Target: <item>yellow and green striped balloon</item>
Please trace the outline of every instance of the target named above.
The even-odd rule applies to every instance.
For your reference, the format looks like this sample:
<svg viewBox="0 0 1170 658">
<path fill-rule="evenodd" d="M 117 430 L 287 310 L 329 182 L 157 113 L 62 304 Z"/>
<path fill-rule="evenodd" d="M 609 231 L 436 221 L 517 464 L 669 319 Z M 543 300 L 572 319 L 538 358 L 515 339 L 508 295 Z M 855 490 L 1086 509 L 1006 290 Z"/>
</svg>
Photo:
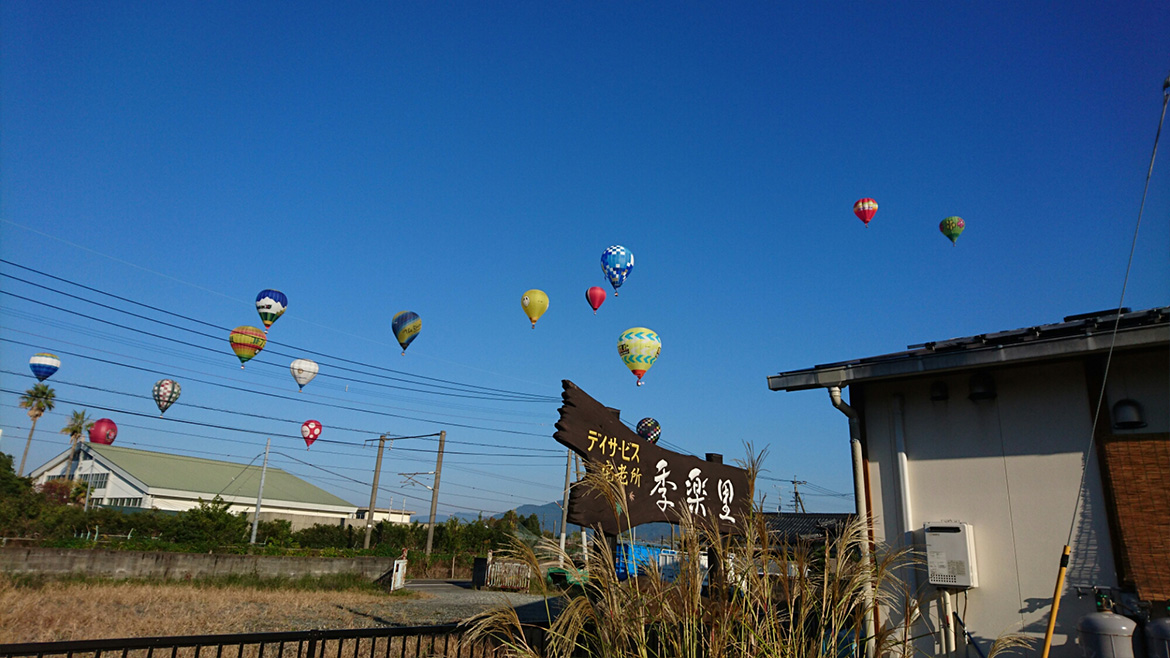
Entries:
<svg viewBox="0 0 1170 658">
<path fill-rule="evenodd" d="M 643 327 L 634 327 L 625 331 L 619 336 L 618 345 L 618 352 L 623 362 L 637 378 L 637 385 L 641 387 L 643 375 L 653 366 L 661 352 L 661 339 L 654 331 Z"/>
<path fill-rule="evenodd" d="M 232 349 L 240 360 L 242 370 L 244 367 L 244 363 L 254 357 L 263 349 L 266 344 L 265 332 L 258 328 L 250 326 L 238 326 L 229 333 L 229 341 Z"/>
</svg>

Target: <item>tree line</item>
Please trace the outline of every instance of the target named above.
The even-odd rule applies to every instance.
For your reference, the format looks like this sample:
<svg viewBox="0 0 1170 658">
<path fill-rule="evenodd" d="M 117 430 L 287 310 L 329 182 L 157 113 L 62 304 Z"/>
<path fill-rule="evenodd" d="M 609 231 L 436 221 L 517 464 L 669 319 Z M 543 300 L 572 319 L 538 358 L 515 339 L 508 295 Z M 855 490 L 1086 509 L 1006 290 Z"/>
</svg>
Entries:
<svg viewBox="0 0 1170 658">
<path fill-rule="evenodd" d="M 13 471 L 13 457 L 0 452 L 0 537 L 51 547 L 95 547 L 131 550 L 154 550 L 184 552 L 254 552 L 277 555 L 388 556 L 425 549 L 427 526 L 421 523 L 397 524 L 381 521 L 372 528 L 370 549 L 363 549 L 365 528 L 344 527 L 339 524 L 320 524 L 293 531 L 288 520 L 260 521 L 257 530 L 257 545 L 249 545 L 251 520 L 244 512 L 230 513 L 229 504 L 218 497 L 200 501 L 199 505 L 179 513 L 145 509 L 138 511 L 100 507 L 85 509 L 86 484 L 77 481 L 53 480 L 38 486 Z M 433 547 L 434 553 L 478 555 L 505 547 L 516 533 L 541 536 L 538 515 L 521 516 L 510 510 L 501 517 L 463 521 L 453 517 L 435 527 Z"/>
</svg>

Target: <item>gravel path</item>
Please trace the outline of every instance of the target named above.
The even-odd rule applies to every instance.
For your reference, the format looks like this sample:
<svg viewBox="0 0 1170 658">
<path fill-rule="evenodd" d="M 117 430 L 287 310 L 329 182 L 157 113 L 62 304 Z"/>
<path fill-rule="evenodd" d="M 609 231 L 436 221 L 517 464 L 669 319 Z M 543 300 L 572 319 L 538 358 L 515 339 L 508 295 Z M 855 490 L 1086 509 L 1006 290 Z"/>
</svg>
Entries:
<svg viewBox="0 0 1170 658">
<path fill-rule="evenodd" d="M 370 617 L 378 623 L 390 625 L 420 625 L 458 622 L 485 611 L 504 605 L 510 605 L 516 608 L 522 621 L 530 622 L 547 619 L 545 600 L 543 596 L 535 594 L 495 591 L 479 591 L 472 589 L 469 581 L 449 581 L 413 580 L 407 582 L 406 588 L 420 596 L 412 599 L 395 599 L 382 606 L 367 611 L 349 610 L 355 614 Z M 555 612 L 559 600 L 554 598 L 548 603 Z"/>
</svg>

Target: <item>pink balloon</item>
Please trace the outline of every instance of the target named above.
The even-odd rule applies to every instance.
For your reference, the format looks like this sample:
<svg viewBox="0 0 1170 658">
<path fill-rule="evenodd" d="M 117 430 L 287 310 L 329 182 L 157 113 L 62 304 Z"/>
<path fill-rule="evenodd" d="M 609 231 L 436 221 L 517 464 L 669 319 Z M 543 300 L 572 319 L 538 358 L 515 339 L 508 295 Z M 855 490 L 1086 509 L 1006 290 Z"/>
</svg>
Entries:
<svg viewBox="0 0 1170 658">
<path fill-rule="evenodd" d="M 323 428 L 320 422 L 315 420 L 307 420 L 302 424 L 301 433 L 306 443 L 307 449 L 311 446 L 314 441 L 321 435 Z"/>
<path fill-rule="evenodd" d="M 606 291 L 600 287 L 595 286 L 589 288 L 586 292 L 586 298 L 593 310 L 595 314 L 606 298 Z"/>
<path fill-rule="evenodd" d="M 116 424 L 111 419 L 103 418 L 94 422 L 89 432 L 90 442 L 107 445 L 111 445 L 116 438 L 118 431 Z"/>
</svg>

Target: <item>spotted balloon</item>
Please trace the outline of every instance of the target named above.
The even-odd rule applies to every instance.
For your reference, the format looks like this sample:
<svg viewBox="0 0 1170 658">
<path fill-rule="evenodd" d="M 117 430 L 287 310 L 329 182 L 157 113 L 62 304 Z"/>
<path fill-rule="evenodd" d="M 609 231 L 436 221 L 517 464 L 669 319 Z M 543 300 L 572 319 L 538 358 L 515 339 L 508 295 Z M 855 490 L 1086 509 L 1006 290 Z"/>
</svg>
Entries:
<svg viewBox="0 0 1170 658">
<path fill-rule="evenodd" d="M 659 422 L 655 419 L 651 417 L 640 419 L 636 426 L 636 433 L 641 437 L 651 443 L 657 443 L 661 433 L 661 428 Z"/>
<path fill-rule="evenodd" d="M 305 441 L 307 449 L 311 446 L 313 442 L 319 438 L 322 432 L 323 428 L 320 422 L 316 420 L 307 420 L 302 424 L 301 431 L 302 436 Z"/>
<path fill-rule="evenodd" d="M 181 392 L 181 386 L 176 382 L 170 379 L 163 379 L 155 383 L 152 391 L 154 400 L 160 411 L 160 418 L 164 413 L 179 397 Z"/>
</svg>

